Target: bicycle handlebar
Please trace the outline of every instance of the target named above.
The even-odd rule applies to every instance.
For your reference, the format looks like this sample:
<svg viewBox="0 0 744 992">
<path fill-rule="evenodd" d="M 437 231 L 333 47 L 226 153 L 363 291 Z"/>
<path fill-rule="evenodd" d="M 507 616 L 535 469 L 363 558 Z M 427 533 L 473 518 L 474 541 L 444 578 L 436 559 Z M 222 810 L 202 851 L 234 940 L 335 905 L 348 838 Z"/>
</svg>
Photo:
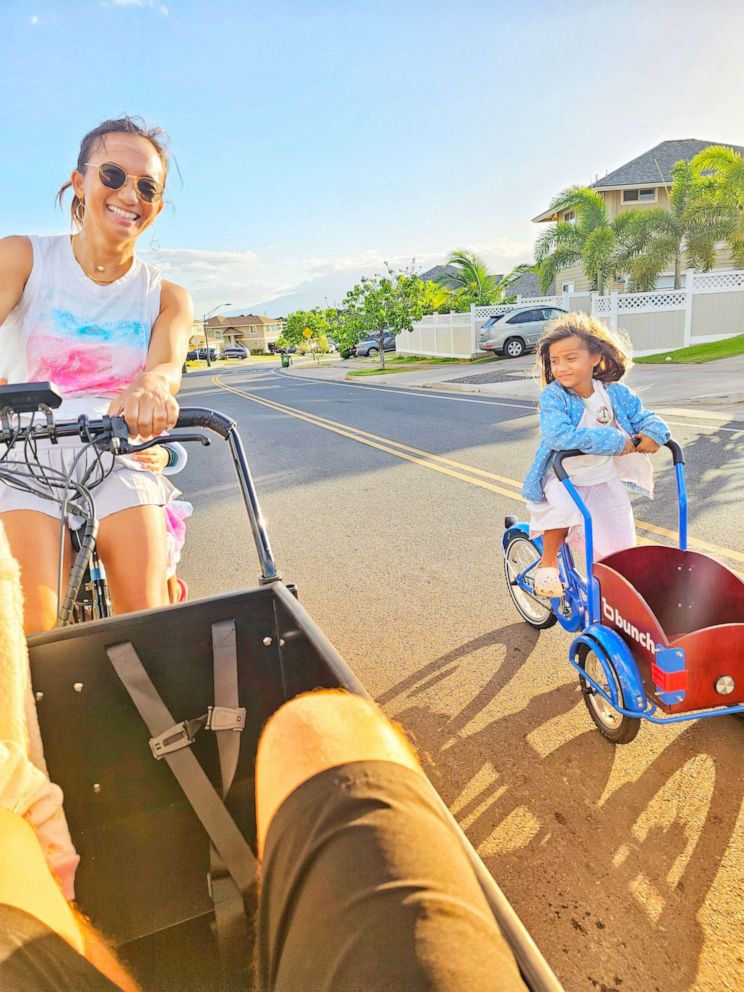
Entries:
<svg viewBox="0 0 744 992">
<path fill-rule="evenodd" d="M 281 580 L 273 555 L 247 458 L 234 419 L 206 407 L 181 408 L 175 428 L 199 427 L 212 431 L 228 442 L 261 565 L 261 585 Z M 46 423 L 12 427 L 8 416 L 12 411 L 6 407 L 0 409 L 0 442 L 10 446 L 27 438 L 54 440 L 63 437 L 79 437 L 84 441 L 95 443 L 109 442 L 109 449 L 115 454 L 125 454 L 161 443 L 179 440 L 209 442 L 201 435 L 173 435 L 150 439 L 142 445 L 130 445 L 129 430 L 123 418 L 105 416 L 99 420 L 89 420 L 83 415 L 76 421 L 63 421 L 55 424 L 50 408 L 46 410 Z"/>
<path fill-rule="evenodd" d="M 0 441 L 7 444 L 25 440 L 31 437 L 39 440 L 60 438 L 79 437 L 83 440 L 96 441 L 107 436 L 122 443 L 125 447 L 129 437 L 129 429 L 124 418 L 117 416 L 92 419 L 82 416 L 76 420 L 54 422 L 53 418 L 48 417 L 45 423 L 31 424 L 14 427 L 4 423 L 0 429 Z M 235 421 L 219 412 L 204 408 L 181 408 L 175 428 L 199 427 L 210 430 L 227 440 L 235 427 Z M 146 442 L 148 447 L 159 441 L 167 442 L 167 436 Z M 183 440 L 199 439 L 197 435 Z"/>
<path fill-rule="evenodd" d="M 588 453 L 578 449 L 568 449 L 568 450 L 556 452 L 553 458 L 553 466 L 557 479 L 562 482 L 568 478 L 568 473 L 562 462 L 567 458 L 584 455 Z M 671 451 L 674 465 L 685 465 L 684 453 L 681 446 L 671 438 L 662 446 L 666 447 Z"/>
</svg>

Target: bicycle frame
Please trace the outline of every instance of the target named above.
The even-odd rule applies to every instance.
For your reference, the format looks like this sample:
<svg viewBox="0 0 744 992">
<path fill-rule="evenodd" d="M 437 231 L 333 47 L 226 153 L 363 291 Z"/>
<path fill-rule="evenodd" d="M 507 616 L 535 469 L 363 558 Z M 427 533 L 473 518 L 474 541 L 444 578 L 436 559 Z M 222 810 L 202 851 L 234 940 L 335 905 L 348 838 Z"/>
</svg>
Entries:
<svg viewBox="0 0 744 992">
<path fill-rule="evenodd" d="M 553 460 L 553 466 L 556 476 L 564 485 L 582 515 L 584 526 L 587 576 L 585 585 L 587 590 L 588 623 L 592 624 L 600 621 L 599 587 L 593 573 L 594 548 L 592 519 L 588 509 L 571 481 L 563 464 L 565 459 L 587 454 L 579 449 L 570 449 L 555 453 Z M 674 464 L 679 508 L 679 546 L 681 550 L 687 550 L 687 527 L 688 511 L 686 485 L 684 470 L 684 454 L 678 443 L 671 439 L 663 445 L 671 450 Z"/>
</svg>

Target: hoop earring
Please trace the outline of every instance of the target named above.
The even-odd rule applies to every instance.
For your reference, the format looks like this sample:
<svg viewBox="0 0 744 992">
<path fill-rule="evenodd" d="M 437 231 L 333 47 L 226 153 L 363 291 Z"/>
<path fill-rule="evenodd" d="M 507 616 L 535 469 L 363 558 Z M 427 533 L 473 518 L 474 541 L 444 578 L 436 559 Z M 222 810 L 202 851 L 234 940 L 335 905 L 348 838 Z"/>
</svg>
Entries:
<svg viewBox="0 0 744 992">
<path fill-rule="evenodd" d="M 74 211 L 73 217 L 79 228 L 79 236 L 82 241 L 85 237 L 85 233 L 83 224 L 84 220 L 85 205 L 83 200 L 79 200 Z"/>
</svg>

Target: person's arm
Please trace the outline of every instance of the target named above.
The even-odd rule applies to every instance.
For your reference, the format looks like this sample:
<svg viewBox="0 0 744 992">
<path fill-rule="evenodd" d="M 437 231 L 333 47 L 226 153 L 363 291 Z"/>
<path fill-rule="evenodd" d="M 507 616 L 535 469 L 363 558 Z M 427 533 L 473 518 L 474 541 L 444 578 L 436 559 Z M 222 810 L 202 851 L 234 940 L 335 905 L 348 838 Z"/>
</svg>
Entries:
<svg viewBox="0 0 744 992">
<path fill-rule="evenodd" d="M 624 406 L 635 435 L 648 439 L 653 443 L 647 444 L 643 440 L 636 450 L 652 452 L 669 440 L 671 433 L 669 426 L 659 417 L 651 411 L 645 409 L 639 395 L 623 383 L 618 383 L 615 388 L 622 394 Z"/>
<path fill-rule="evenodd" d="M 178 416 L 178 405 L 174 397 L 180 388 L 182 367 L 185 359 L 193 318 L 193 308 L 190 296 L 184 288 L 164 281 L 161 287 L 161 309 L 153 327 L 145 370 L 120 394 L 110 404 L 109 415 L 119 415 L 125 417 L 132 436 L 138 435 L 144 438 L 155 436 L 174 426 Z"/>
<path fill-rule="evenodd" d="M 622 454 L 634 450 L 631 442 L 622 431 L 612 427 L 602 428 L 582 428 L 573 424 L 570 420 L 564 398 L 556 391 L 548 388 L 543 391 L 540 401 L 540 426 L 543 438 L 554 451 L 577 449 L 589 454 L 612 456 Z"/>
<path fill-rule="evenodd" d="M 11 236 L 0 239 L 0 326 L 20 300 L 33 267 L 33 249 L 28 238 L 20 236 Z"/>
</svg>

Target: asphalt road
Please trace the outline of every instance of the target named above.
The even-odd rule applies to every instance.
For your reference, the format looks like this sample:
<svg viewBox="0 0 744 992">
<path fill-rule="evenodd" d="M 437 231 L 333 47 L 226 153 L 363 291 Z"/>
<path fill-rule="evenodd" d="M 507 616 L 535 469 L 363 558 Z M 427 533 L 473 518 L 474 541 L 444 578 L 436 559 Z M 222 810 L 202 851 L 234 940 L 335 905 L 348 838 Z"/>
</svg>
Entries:
<svg viewBox="0 0 744 992">
<path fill-rule="evenodd" d="M 430 775 L 569 992 L 710 992 L 744 987 L 744 904 L 740 896 L 744 851 L 744 720 L 725 718 L 660 728 L 646 725 L 634 744 L 613 750 L 592 727 L 565 656 L 570 638 L 557 627 L 538 635 L 519 620 L 503 584 L 500 539 L 505 513 L 521 514 L 520 483 L 536 446 L 536 416 L 530 402 L 308 381 L 265 367 L 191 374 L 185 382 L 181 404 L 212 406 L 236 418 L 245 443 L 283 577 L 298 584 L 302 601 L 386 712 L 402 724 L 425 757 Z M 227 452 L 218 444 L 195 451 L 177 482 L 194 504 L 182 571 L 195 597 L 254 584 L 258 566 Z M 744 424 L 674 418 L 673 431 L 688 453 L 691 535 L 701 546 L 744 573 Z M 676 520 L 673 476 L 666 451 L 657 455 L 657 499 L 636 506 L 640 537 L 671 543 Z"/>
</svg>

